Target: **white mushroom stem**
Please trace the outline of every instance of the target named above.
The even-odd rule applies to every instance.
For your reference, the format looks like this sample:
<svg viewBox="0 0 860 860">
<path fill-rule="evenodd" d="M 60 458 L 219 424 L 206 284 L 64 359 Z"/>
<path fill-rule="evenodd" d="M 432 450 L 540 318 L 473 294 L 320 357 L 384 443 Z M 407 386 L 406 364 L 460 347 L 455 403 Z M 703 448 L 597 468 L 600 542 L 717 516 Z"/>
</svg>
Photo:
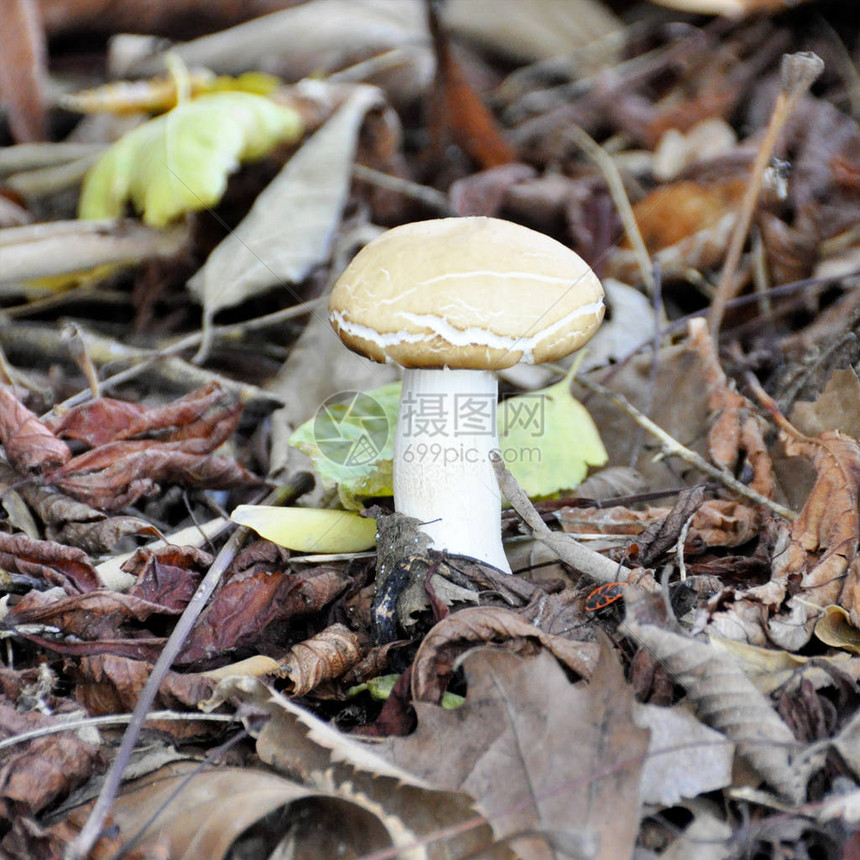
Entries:
<svg viewBox="0 0 860 860">
<path fill-rule="evenodd" d="M 499 448 L 496 425 L 497 381 L 492 372 L 480 370 L 445 369 L 405 369 L 394 450 L 393 486 L 396 511 L 421 520 L 423 531 L 433 539 L 434 548 L 474 557 L 510 573 L 510 568 L 502 546 L 500 521 L 501 507 L 500 491 L 489 454 Z"/>
</svg>

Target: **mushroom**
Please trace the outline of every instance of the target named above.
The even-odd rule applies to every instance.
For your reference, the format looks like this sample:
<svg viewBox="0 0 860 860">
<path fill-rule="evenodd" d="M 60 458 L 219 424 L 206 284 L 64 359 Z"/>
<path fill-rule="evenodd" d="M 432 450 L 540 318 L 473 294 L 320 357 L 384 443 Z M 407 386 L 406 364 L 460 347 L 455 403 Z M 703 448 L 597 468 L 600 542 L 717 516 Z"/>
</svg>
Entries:
<svg viewBox="0 0 860 860">
<path fill-rule="evenodd" d="M 581 347 L 597 329 L 604 313 L 602 285 L 586 263 L 572 250 L 544 234 L 507 221 L 486 217 L 453 217 L 406 224 L 387 231 L 366 245 L 352 260 L 334 286 L 330 298 L 330 324 L 349 348 L 378 362 L 396 363 L 404 368 L 400 411 L 394 446 L 393 481 L 395 510 L 421 521 L 436 548 L 473 557 L 510 573 L 500 535 L 501 498 L 489 454 L 499 447 L 496 427 L 497 381 L 493 372 L 520 362 L 540 363 L 559 359 Z"/>
</svg>

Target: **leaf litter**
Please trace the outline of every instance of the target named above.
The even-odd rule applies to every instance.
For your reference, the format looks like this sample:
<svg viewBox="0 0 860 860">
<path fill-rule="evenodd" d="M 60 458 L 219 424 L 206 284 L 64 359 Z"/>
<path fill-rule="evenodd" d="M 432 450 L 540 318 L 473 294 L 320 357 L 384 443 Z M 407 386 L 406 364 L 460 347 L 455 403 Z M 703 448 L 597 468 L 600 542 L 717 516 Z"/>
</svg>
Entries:
<svg viewBox="0 0 860 860">
<path fill-rule="evenodd" d="M 0 675 L 0 852 L 9 857 L 113 856 L 229 857 L 254 845 L 255 856 L 564 857 L 703 856 L 852 856 L 858 848 L 860 653 L 860 434 L 858 276 L 860 143 L 856 34 L 844 9 L 814 0 L 787 10 L 774 3 L 623 0 L 517 0 L 486 13 L 467 0 L 272 2 L 262 9 L 193 3 L 192 25 L 169 3 L 117 3 L 97 17 L 84 0 L 15 3 L 3 41 L 19 80 L 0 128 L 0 441 L 0 631 L 6 641 Z M 373 368 L 342 350 L 324 320 L 327 291 L 356 248 L 388 226 L 449 214 L 491 215 L 522 222 L 570 245 L 605 279 L 610 316 L 582 363 L 503 374 L 503 436 L 517 449 L 533 443 L 518 415 L 538 398 L 546 401 L 540 461 L 498 470 L 510 505 L 501 522 L 515 577 L 440 551 L 390 511 L 392 434 L 360 470 L 328 459 L 314 432 L 316 409 L 331 393 L 363 391 L 377 397 L 390 429 L 399 397 L 391 368 Z M 787 96 L 780 69 L 824 64 L 813 89 Z M 588 603 L 598 583 L 617 583 L 617 600 Z M 157 720 L 136 712 L 151 687 Z M 131 28 L 170 38 L 171 45 L 125 34 Z M 71 317 L 83 334 L 73 345 L 62 330 Z M 344 422 L 344 445 L 354 446 L 362 431 Z M 74 52 L 58 34 L 87 35 Z M 181 193 L 167 166 L 195 193 Z"/>
</svg>

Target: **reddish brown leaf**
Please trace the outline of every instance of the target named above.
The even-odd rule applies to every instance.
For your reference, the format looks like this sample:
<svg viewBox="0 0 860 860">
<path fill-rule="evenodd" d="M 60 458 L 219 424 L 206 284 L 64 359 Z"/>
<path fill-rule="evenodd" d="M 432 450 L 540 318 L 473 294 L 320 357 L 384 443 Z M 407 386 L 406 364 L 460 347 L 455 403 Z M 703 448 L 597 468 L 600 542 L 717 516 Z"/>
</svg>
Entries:
<svg viewBox="0 0 860 860">
<path fill-rule="evenodd" d="M 60 440 L 28 409 L 19 401 L 12 390 L 7 386 L 0 386 L 0 437 L 6 450 L 6 456 L 13 467 L 20 472 L 40 471 L 47 468 L 64 464 L 70 459 L 71 453 L 67 446 Z"/>
<path fill-rule="evenodd" d="M 52 428 L 58 436 L 85 442 L 93 448 L 112 442 L 157 434 L 160 441 L 177 441 L 188 438 L 202 438 L 208 440 L 209 446 L 205 450 L 212 451 L 233 433 L 239 420 L 241 408 L 238 398 L 215 383 L 211 383 L 165 406 L 148 408 L 141 405 L 109 398 L 94 400 L 73 408 L 61 416 Z"/>
<path fill-rule="evenodd" d="M 753 471 L 753 478 L 750 487 L 768 498 L 774 498 L 775 486 L 772 462 L 764 441 L 765 423 L 756 411 L 752 403 L 733 389 L 719 363 L 714 344 L 704 320 L 697 319 L 690 322 L 688 329 L 688 341 L 690 348 L 695 350 L 702 364 L 712 422 L 708 437 L 708 449 L 712 460 L 718 465 L 733 472 L 742 454 L 748 459 Z"/>
<path fill-rule="evenodd" d="M 156 549 L 142 548 L 123 564 L 122 570 L 138 578 L 128 593 L 142 599 L 167 607 L 180 610 L 185 607 L 196 589 L 204 571 L 212 564 L 212 556 L 204 551 L 194 547 L 178 547 L 171 544 Z"/>
<path fill-rule="evenodd" d="M 56 627 L 64 636 L 73 636 L 84 641 L 96 641 L 115 637 L 123 624 L 130 620 L 143 622 L 153 614 L 178 615 L 182 608 L 171 610 L 157 604 L 126 594 L 111 591 L 97 590 L 58 599 L 34 590 L 25 595 L 8 613 L 7 620 L 11 625 L 40 624 Z"/>
<path fill-rule="evenodd" d="M 54 586 L 60 586 L 69 594 L 89 591 L 102 586 L 96 572 L 83 551 L 49 541 L 33 540 L 22 534 L 11 535 L 0 532 L 0 568 L 27 576 Z"/>
<path fill-rule="evenodd" d="M 200 617 L 185 644 L 178 661 L 186 664 L 215 657 L 230 649 L 251 644 L 259 639 L 268 625 L 276 621 L 317 612 L 329 603 L 351 583 L 351 577 L 337 569 L 322 567 L 295 573 L 264 570 L 247 572 L 232 577 L 222 585 Z"/>
<path fill-rule="evenodd" d="M 69 794 L 72 790 L 90 778 L 97 763 L 96 751 L 90 744 L 83 742 L 74 732 L 64 732 L 35 739 L 3 751 L 0 761 L 0 817 L 11 821 L 13 811 L 17 814 L 30 814 L 38 812 L 54 801 Z M 43 714 L 37 711 L 21 711 L 5 700 L 0 700 L 0 738 L 6 738 L 39 728 L 56 725 L 59 721 L 56 717 Z"/>
<path fill-rule="evenodd" d="M 436 136 L 436 146 L 440 153 L 446 139 L 450 134 L 462 148 L 483 169 L 495 167 L 515 161 L 516 156 L 511 146 L 504 140 L 490 112 L 485 106 L 467 79 L 460 64 L 452 52 L 449 40 L 436 13 L 435 4 L 431 2 L 427 4 L 430 29 L 437 61 L 436 79 L 431 104 L 431 134 Z"/>
<path fill-rule="evenodd" d="M 261 486 L 265 481 L 248 472 L 232 459 L 218 455 L 186 451 L 187 447 L 207 448 L 210 442 L 202 440 L 162 444 L 154 441 L 143 440 L 110 443 L 74 458 L 60 469 L 45 475 L 45 480 L 61 490 L 91 505 L 110 511 L 118 510 L 158 491 L 160 480 L 209 489 Z"/>
<path fill-rule="evenodd" d="M 75 690 L 76 698 L 92 715 L 130 712 L 134 709 L 139 695 L 151 672 L 153 666 L 147 662 L 111 655 L 101 655 L 81 658 L 74 671 L 78 681 Z M 215 685 L 211 680 L 197 674 L 182 674 L 170 671 L 166 675 L 157 695 L 155 708 L 185 710 L 196 710 L 198 704 L 211 695 Z M 165 721 L 153 724 L 177 737 L 182 738 L 201 734 L 201 724 Z"/>
<path fill-rule="evenodd" d="M 0 68 L 0 101 L 4 106 L 7 119 L 16 142 L 44 140 L 46 130 L 46 99 L 45 92 L 46 70 L 46 57 L 45 38 L 36 0 L 5 0 L 3 8 L 4 25 L 0 30 L 0 54 L 3 58 Z"/>
</svg>

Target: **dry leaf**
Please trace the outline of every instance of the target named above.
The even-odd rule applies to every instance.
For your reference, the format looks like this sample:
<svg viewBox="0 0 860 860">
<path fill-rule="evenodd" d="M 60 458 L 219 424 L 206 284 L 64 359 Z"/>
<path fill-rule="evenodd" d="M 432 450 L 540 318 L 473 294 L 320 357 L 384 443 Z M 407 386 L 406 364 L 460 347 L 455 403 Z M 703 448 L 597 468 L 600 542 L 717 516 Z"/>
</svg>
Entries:
<svg viewBox="0 0 860 860">
<path fill-rule="evenodd" d="M 45 36 L 37 5 L 37 0 L 6 0 L 4 7 L 4 25 L 0 32 L 0 54 L 3 58 L 0 68 L 0 99 L 4 106 L 4 112 L 13 136 L 17 142 L 41 140 L 46 137 L 46 97 L 47 65 Z"/>
<path fill-rule="evenodd" d="M 308 788 L 263 770 L 237 767 L 201 768 L 198 762 L 176 762 L 126 786 L 111 808 L 112 820 L 126 842 L 142 832 L 142 841 L 136 846 L 148 857 L 168 857 L 172 860 L 217 860 L 266 849 L 278 856 L 294 855 L 309 860 L 328 860 L 334 856 L 355 858 L 389 848 L 393 843 L 372 811 Z M 69 821 L 80 828 L 91 807 L 76 809 Z M 277 819 L 265 820 L 277 811 Z"/>
<path fill-rule="evenodd" d="M 824 432 L 836 430 L 855 439 L 860 439 L 860 380 L 852 367 L 833 371 L 824 389 L 813 402 L 799 401 L 795 403 L 790 416 L 791 423 L 807 436 L 815 436 Z"/>
<path fill-rule="evenodd" d="M 294 646 L 281 662 L 279 675 L 290 683 L 289 693 L 296 697 L 305 695 L 324 681 L 338 678 L 354 666 L 365 656 L 369 642 L 363 641 L 362 637 L 350 630 L 342 624 L 333 624 L 314 636 Z"/>
<path fill-rule="evenodd" d="M 7 823 L 15 816 L 37 813 L 56 800 L 63 797 L 91 777 L 96 763 L 96 749 L 72 732 L 63 732 L 34 739 L 4 751 L 0 760 L 0 814 Z M 0 700 L 0 738 L 4 739 L 36 729 L 55 725 L 63 719 L 62 715 L 48 715 L 35 710 L 23 711 L 12 705 L 5 697 Z"/>
<path fill-rule="evenodd" d="M 688 711 L 681 707 L 668 708 L 649 705 L 636 705 L 632 714 L 636 725 L 650 731 L 648 750 L 643 769 L 640 789 L 642 804 L 655 804 L 666 807 L 677 805 L 682 798 L 691 798 L 732 785 L 732 764 L 735 748 L 723 735 L 705 726 Z"/>
<path fill-rule="evenodd" d="M 457 35 L 478 43 L 493 51 L 526 62 L 549 59 L 568 54 L 591 43 L 603 41 L 606 46 L 607 37 L 620 30 L 622 22 L 612 14 L 606 4 L 592 0 L 531 0 L 526 5 L 519 0 L 496 0 L 492 3 L 477 3 L 472 0 L 447 0 L 443 8 L 444 23 Z"/>
<path fill-rule="evenodd" d="M 713 340 L 703 319 L 695 319 L 690 322 L 688 328 L 688 342 L 691 349 L 695 350 L 701 361 L 712 423 L 708 435 L 708 450 L 711 458 L 715 464 L 733 473 L 742 455 L 748 460 L 753 472 L 750 488 L 769 498 L 773 498 L 775 489 L 772 463 L 764 439 L 765 423 L 756 411 L 752 403 L 733 389 L 720 365 Z"/>
<path fill-rule="evenodd" d="M 503 650 L 484 648 L 470 652 L 463 660 L 469 686 L 465 705 L 453 711 L 417 701 L 418 729 L 411 737 L 390 739 L 383 745 L 394 762 L 436 784 L 473 793 L 498 836 L 529 835 L 512 842 L 522 858 L 556 857 L 547 845 L 566 839 L 578 844 L 584 855 L 610 860 L 631 855 L 637 830 L 640 778 L 647 745 L 647 733 L 632 722 L 633 695 L 610 648 L 604 647 L 590 683 L 572 686 L 556 660 L 545 653 L 526 660 Z"/>
<path fill-rule="evenodd" d="M 368 86 L 356 86 L 349 97 L 319 130 L 306 140 L 268 187 L 260 194 L 246 217 L 211 254 L 206 263 L 189 282 L 189 287 L 201 302 L 209 323 L 219 310 L 236 305 L 271 287 L 301 282 L 315 266 L 325 262 L 330 253 L 342 212 L 348 196 L 357 137 L 366 113 L 381 101 L 379 91 Z"/>
<path fill-rule="evenodd" d="M 295 572 L 286 571 L 286 561 L 282 558 L 278 563 L 255 565 L 252 569 L 234 575 L 224 581 L 198 619 L 181 652 L 179 661 L 186 664 L 211 659 L 237 647 L 246 647 L 259 641 L 270 624 L 319 612 L 341 594 L 351 581 L 347 573 L 332 567 L 311 568 Z"/>
<path fill-rule="evenodd" d="M 21 473 L 35 472 L 66 463 L 71 457 L 71 450 L 61 441 L 28 409 L 20 402 L 11 388 L 5 385 L 0 387 L 0 437 L 10 464 Z"/>
<path fill-rule="evenodd" d="M 412 673 L 412 691 L 415 702 L 440 702 L 457 660 L 466 651 L 478 645 L 503 644 L 514 652 L 533 654 L 541 647 L 545 648 L 564 665 L 584 678 L 590 677 L 597 660 L 598 650 L 595 643 L 573 641 L 561 636 L 549 635 L 517 613 L 498 607 L 463 608 L 439 622 L 424 636 L 414 659 Z"/>
<path fill-rule="evenodd" d="M 96 572 L 83 551 L 50 541 L 33 540 L 21 534 L 11 535 L 0 532 L 0 569 L 30 577 L 36 581 L 63 588 L 69 595 L 98 589 L 101 584 Z"/>
<path fill-rule="evenodd" d="M 635 620 L 639 609 L 631 603 L 629 586 L 627 596 L 628 615 L 625 625 L 629 633 L 652 652 L 687 691 L 688 697 L 700 719 L 737 744 L 738 751 L 772 787 L 795 805 L 803 801 L 809 774 L 791 764 L 798 745 L 791 731 L 755 687 L 732 657 L 690 637 Z"/>
<path fill-rule="evenodd" d="M 245 678 L 222 681 L 207 708 L 235 697 L 270 717 L 258 735 L 257 751 L 262 761 L 280 772 L 301 778 L 304 783 L 373 811 L 388 832 L 391 843 L 418 860 L 466 860 L 477 855 L 488 860 L 513 860 L 508 848 L 493 843 L 489 826 L 475 808 L 473 800 L 463 792 L 437 790 L 416 776 L 391 764 L 370 745 L 342 734 L 288 699 L 273 692 L 257 681 Z"/>
</svg>

